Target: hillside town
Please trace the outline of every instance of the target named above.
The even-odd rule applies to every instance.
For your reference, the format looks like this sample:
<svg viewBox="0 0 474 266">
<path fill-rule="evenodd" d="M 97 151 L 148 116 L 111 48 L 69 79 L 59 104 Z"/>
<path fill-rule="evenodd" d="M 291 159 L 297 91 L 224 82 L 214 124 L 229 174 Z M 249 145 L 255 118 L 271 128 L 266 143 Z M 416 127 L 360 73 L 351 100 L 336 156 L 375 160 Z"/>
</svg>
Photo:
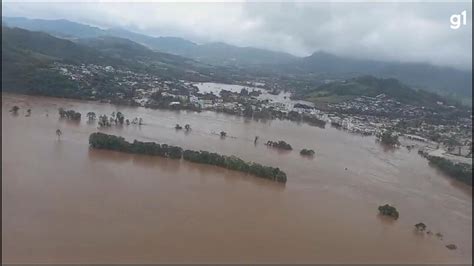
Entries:
<svg viewBox="0 0 474 266">
<path fill-rule="evenodd" d="M 374 135 L 389 129 L 400 138 L 402 145 L 409 147 L 417 146 L 422 149 L 429 148 L 446 157 L 458 156 L 471 157 L 472 137 L 472 114 L 470 110 L 438 102 L 433 106 L 409 105 L 382 94 L 372 97 L 360 96 L 337 103 L 330 103 L 323 109 L 317 108 L 310 102 L 292 100 L 289 93 L 277 89 L 265 90 L 265 84 L 256 82 L 259 87 L 210 83 L 198 83 L 181 80 L 165 80 L 150 74 L 134 72 L 130 70 L 116 69 L 110 66 L 88 65 L 72 65 L 55 63 L 54 69 L 70 80 L 77 82 L 84 93 L 86 99 L 118 104 L 136 105 L 149 108 L 200 111 L 206 110 L 237 115 L 256 120 L 277 119 L 287 119 L 298 122 L 304 122 L 323 128 L 328 124 L 336 128 L 360 135 Z M 248 83 L 254 86 L 254 81 Z"/>
</svg>

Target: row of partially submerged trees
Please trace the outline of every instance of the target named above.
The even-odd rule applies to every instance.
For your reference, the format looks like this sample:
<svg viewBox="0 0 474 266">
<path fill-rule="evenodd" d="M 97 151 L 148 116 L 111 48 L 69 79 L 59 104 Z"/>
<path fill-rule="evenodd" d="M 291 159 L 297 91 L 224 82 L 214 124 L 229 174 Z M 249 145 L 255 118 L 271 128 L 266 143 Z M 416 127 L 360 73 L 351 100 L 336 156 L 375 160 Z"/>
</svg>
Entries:
<svg viewBox="0 0 474 266">
<path fill-rule="evenodd" d="M 88 112 L 86 115 L 89 122 L 93 121 L 98 120 L 99 127 L 109 127 L 113 125 L 127 125 L 134 124 L 143 125 L 143 118 L 134 118 L 130 123 L 129 119 L 125 119 L 124 114 L 119 111 L 117 112 L 113 112 L 109 118 L 107 115 L 100 115 L 97 120 L 97 115 L 93 112 Z M 66 110 L 63 108 L 59 108 L 58 111 L 61 118 L 64 118 L 77 121 L 81 119 L 81 114 L 73 110 Z M 293 149 L 291 145 L 282 140 L 277 141 L 273 141 L 269 140 L 264 144 L 270 147 L 285 150 L 291 150 Z M 301 155 L 306 156 L 314 156 L 315 153 L 314 150 L 308 149 L 302 149 L 300 152 Z M 220 134 L 221 138 L 225 138 L 228 134 L 224 131 L 221 131 Z M 191 131 L 191 126 L 187 123 L 184 127 L 186 131 Z M 182 130 L 183 128 L 182 126 L 176 123 L 175 128 L 177 130 Z M 257 136 L 255 142 L 258 138 Z"/>
<path fill-rule="evenodd" d="M 121 112 L 113 112 L 109 118 L 107 115 L 100 115 L 97 120 L 97 115 L 93 112 L 88 112 L 86 115 L 89 122 L 93 121 L 98 120 L 99 127 L 109 127 L 113 125 L 125 125 L 135 124 L 142 125 L 144 120 L 141 118 L 134 118 L 131 123 Z M 79 121 L 81 118 L 81 113 L 77 112 L 74 110 L 66 110 L 63 108 L 59 108 L 58 112 L 61 118 L 75 121 Z M 291 145 L 282 140 L 278 141 L 273 141 L 269 140 L 265 145 L 279 149 L 288 150 L 292 150 Z M 300 152 L 301 155 L 306 156 L 314 156 L 315 152 L 309 149 L 302 149 Z M 9 111 L 16 114 L 20 108 L 17 106 L 15 106 Z M 190 124 L 186 124 L 184 128 L 187 132 L 191 130 Z M 226 137 L 227 133 L 221 130 L 220 135 L 222 138 Z M 176 123 L 175 129 L 180 131 L 183 127 Z M 31 112 L 31 109 L 28 109 L 28 116 Z M 258 137 L 256 137 L 255 142 L 257 141 Z"/>
<path fill-rule="evenodd" d="M 436 156 L 432 156 L 425 152 L 421 150 L 417 152 L 428 159 L 430 165 L 433 165 L 447 175 L 452 177 L 468 185 L 472 186 L 472 165 L 465 163 L 458 162 L 456 163 L 448 159 Z"/>
<path fill-rule="evenodd" d="M 124 114 L 119 111 L 111 113 L 110 117 L 104 114 L 97 117 L 96 113 L 92 112 L 88 112 L 86 115 L 89 122 L 98 121 L 99 127 L 110 127 L 113 125 L 127 125 L 134 124 L 143 125 L 143 119 L 136 117 L 132 120 L 126 119 L 125 118 Z M 81 120 L 81 113 L 77 112 L 73 110 L 66 110 L 63 108 L 59 108 L 58 111 L 60 118 L 72 120 L 77 121 Z"/>
<path fill-rule="evenodd" d="M 213 165 L 254 175 L 263 178 L 283 183 L 286 183 L 287 179 L 286 173 L 278 168 L 263 165 L 253 162 L 247 162 L 235 156 L 227 156 L 204 151 L 183 150 L 181 147 L 151 142 L 143 142 L 135 140 L 133 143 L 128 142 L 122 137 L 97 132 L 91 134 L 89 138 L 89 143 L 92 148 L 112 150 L 123 152 L 148 155 L 165 157 L 175 159 L 182 159 L 197 163 Z"/>
<path fill-rule="evenodd" d="M 269 140 L 265 145 L 275 148 L 285 150 L 291 150 L 293 149 L 291 145 L 282 140 L 278 141 L 273 141 Z M 300 155 L 305 156 L 311 157 L 315 155 L 315 151 L 311 149 L 308 149 L 304 148 L 300 151 Z"/>
<path fill-rule="evenodd" d="M 395 207 L 388 204 L 386 204 L 378 207 L 379 212 L 381 215 L 390 217 L 396 220 L 399 218 L 399 213 L 397 209 Z M 427 225 L 422 222 L 420 222 L 414 225 L 414 226 L 417 233 L 425 233 L 425 231 L 427 235 L 431 235 L 434 233 L 430 230 L 427 230 Z M 445 246 L 451 250 L 457 249 L 457 246 L 454 244 L 449 244 Z M 439 232 L 438 231 L 435 235 L 441 240 L 443 240 L 443 235 Z"/>
</svg>

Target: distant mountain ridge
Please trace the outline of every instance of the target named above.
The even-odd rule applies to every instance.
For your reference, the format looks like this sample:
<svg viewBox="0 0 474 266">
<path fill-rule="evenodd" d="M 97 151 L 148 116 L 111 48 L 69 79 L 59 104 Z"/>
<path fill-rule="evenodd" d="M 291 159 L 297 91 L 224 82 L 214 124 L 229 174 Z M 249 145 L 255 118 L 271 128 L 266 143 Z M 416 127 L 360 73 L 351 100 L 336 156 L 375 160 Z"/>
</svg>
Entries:
<svg viewBox="0 0 474 266">
<path fill-rule="evenodd" d="M 251 47 L 239 47 L 223 43 L 217 43 L 199 44 L 177 37 L 153 37 L 118 28 L 104 29 L 62 19 L 58 20 L 31 19 L 20 17 L 3 17 L 2 21 L 10 27 L 17 27 L 27 29 L 33 31 L 43 31 L 61 38 L 75 39 L 86 38 L 93 38 L 101 36 L 112 36 L 124 38 L 137 42 L 158 51 L 180 55 L 216 65 L 241 65 L 250 64 L 254 65 L 263 64 L 273 64 L 286 62 L 298 58 L 287 53 L 270 51 Z"/>
<path fill-rule="evenodd" d="M 52 67 L 57 63 L 77 66 L 91 64 L 103 66 L 111 66 L 118 69 L 129 70 L 139 73 L 150 74 L 166 80 L 181 79 L 199 81 L 209 81 L 211 72 L 214 79 L 219 79 L 219 75 L 225 77 L 230 75 L 224 71 L 220 75 L 213 66 L 203 64 L 188 58 L 154 51 L 130 40 L 116 37 L 105 36 L 89 39 L 79 39 L 74 42 L 68 39 L 58 38 L 44 32 L 32 31 L 20 28 L 13 28 L 2 26 L 2 90 L 63 97 L 79 97 L 74 93 L 78 92 L 77 84 L 61 75 Z"/>
<path fill-rule="evenodd" d="M 387 62 L 339 57 L 325 52 L 316 52 L 309 56 L 297 61 L 279 66 L 280 71 L 287 73 L 300 74 L 316 73 L 339 77 L 348 78 L 364 75 L 371 75 L 384 78 L 396 78 L 413 87 L 420 88 L 436 92 L 442 94 L 456 94 L 459 96 L 472 96 L 472 72 L 464 71 L 448 67 L 443 67 L 435 66 L 425 63 L 409 63 Z"/>
<path fill-rule="evenodd" d="M 320 79 L 345 79 L 363 75 L 371 75 L 381 78 L 395 78 L 412 87 L 420 88 L 460 99 L 469 100 L 472 96 L 472 71 L 465 71 L 447 67 L 441 67 L 423 63 L 411 63 L 389 62 L 348 58 L 322 52 L 316 52 L 307 57 L 298 57 L 285 53 L 250 47 L 239 47 L 223 43 L 215 43 L 199 44 L 177 37 L 153 37 L 118 28 L 103 29 L 65 20 L 50 20 L 2 17 L 2 22 L 9 26 L 50 33 L 58 37 L 70 39 L 80 43 L 85 39 L 90 39 L 107 36 L 128 39 L 155 51 L 183 56 L 208 64 L 219 66 L 230 66 L 261 73 L 268 73 L 272 75 L 285 76 L 291 75 L 297 78 L 299 76 Z"/>
</svg>

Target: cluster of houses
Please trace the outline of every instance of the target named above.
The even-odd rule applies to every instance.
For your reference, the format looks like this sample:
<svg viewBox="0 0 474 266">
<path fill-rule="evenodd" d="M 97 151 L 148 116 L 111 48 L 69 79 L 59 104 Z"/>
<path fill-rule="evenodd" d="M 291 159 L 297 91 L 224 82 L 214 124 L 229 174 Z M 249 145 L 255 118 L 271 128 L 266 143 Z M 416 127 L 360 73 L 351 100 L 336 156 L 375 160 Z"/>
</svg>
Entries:
<svg viewBox="0 0 474 266">
<path fill-rule="evenodd" d="M 262 89 L 267 84 L 261 83 L 251 89 L 247 87 L 240 92 L 223 90 L 212 93 L 208 92 L 202 93 L 197 85 L 183 80 L 163 80 L 147 73 L 137 73 L 127 70 L 115 69 L 111 66 L 87 65 L 70 65 L 55 63 L 55 68 L 62 74 L 85 85 L 89 84 L 89 79 L 95 75 L 108 75 L 113 78 L 114 85 L 120 89 L 113 93 L 113 97 L 123 100 L 131 100 L 134 104 L 147 107 L 178 109 L 209 110 L 247 116 L 249 112 L 256 116 L 264 114 L 270 118 L 280 118 L 303 117 L 320 121 L 324 121 L 337 128 L 364 135 L 373 135 L 377 132 L 386 128 L 396 129 L 401 121 L 430 116 L 436 111 L 420 106 L 405 104 L 383 94 L 373 97 L 361 96 L 341 102 L 328 104 L 324 111 L 315 108 L 311 105 L 299 104 L 293 100 L 277 101 L 278 97 L 270 99 L 263 96 L 274 95 L 273 91 L 269 92 Z M 455 139 L 457 143 L 464 143 L 472 138 L 472 117 L 458 117 L 448 125 L 424 123 L 405 128 L 397 134 L 403 134 L 406 138 L 421 142 L 431 141 L 436 137 L 438 142 Z M 452 110 L 455 106 L 445 106 L 441 101 L 436 104 Z"/>
</svg>

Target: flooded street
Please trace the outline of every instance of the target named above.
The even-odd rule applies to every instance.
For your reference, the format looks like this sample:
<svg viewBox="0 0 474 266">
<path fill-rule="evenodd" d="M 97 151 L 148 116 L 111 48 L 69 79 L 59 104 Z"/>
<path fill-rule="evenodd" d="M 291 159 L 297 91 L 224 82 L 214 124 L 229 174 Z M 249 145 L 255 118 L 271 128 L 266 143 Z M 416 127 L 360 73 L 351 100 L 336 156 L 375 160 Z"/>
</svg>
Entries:
<svg viewBox="0 0 474 266">
<path fill-rule="evenodd" d="M 472 188 L 441 174 L 414 150 L 384 148 L 372 138 L 353 135 L 327 126 L 323 129 L 293 122 L 276 120 L 258 122 L 220 113 L 155 110 L 63 99 L 2 94 L 2 247 L 4 263 L 223 263 L 472 263 Z M 217 167 L 158 157 L 152 157 L 89 149 L 88 138 L 90 133 L 98 131 L 97 124 L 88 124 L 86 114 L 89 110 L 99 115 L 120 111 L 129 119 L 140 116 L 146 124 L 107 128 L 101 132 L 122 136 L 131 142 L 135 139 L 175 145 L 188 149 L 213 151 L 225 155 L 235 155 L 245 160 L 280 168 L 287 173 L 288 181 L 285 185 Z M 400 213 L 400 218 L 395 221 L 378 216 L 377 207 L 386 203 L 394 205 Z M 81 123 L 59 120 L 58 107 L 75 110 L 82 114 Z M 268 140 L 284 140 L 293 146 L 293 152 L 280 152 L 263 145 Z M 444 234 L 443 241 L 433 236 L 414 233 L 414 224 L 422 222 L 434 233 Z M 298 152 L 303 148 L 315 149 L 314 159 L 302 158 Z M 177 124 L 191 124 L 192 132 L 177 131 L 173 128 Z M 14 104 L 21 108 L 17 117 L 8 112 Z M 59 142 L 54 132 L 59 128 L 63 133 Z M 217 134 L 226 130 L 228 138 L 222 139 Z M 446 249 L 447 244 L 456 244 L 457 250 Z M 33 111 L 30 117 L 25 117 L 28 107 Z M 258 143 L 254 144 L 255 135 L 260 137 Z"/>
<path fill-rule="evenodd" d="M 292 93 L 288 92 L 282 91 L 277 94 L 272 94 L 268 92 L 268 90 L 250 86 L 246 86 L 231 84 L 225 84 L 219 83 L 208 82 L 204 83 L 195 83 L 194 85 L 199 89 L 199 93 L 212 93 L 217 96 L 219 96 L 221 91 L 225 90 L 236 93 L 240 93 L 242 89 L 246 89 L 250 92 L 255 91 L 259 91 L 261 94 L 255 98 L 262 100 L 267 100 L 271 102 L 277 102 L 281 104 L 290 109 L 297 103 L 306 105 L 311 106 L 315 106 L 312 102 L 301 100 L 294 100 L 290 99 Z"/>
</svg>

